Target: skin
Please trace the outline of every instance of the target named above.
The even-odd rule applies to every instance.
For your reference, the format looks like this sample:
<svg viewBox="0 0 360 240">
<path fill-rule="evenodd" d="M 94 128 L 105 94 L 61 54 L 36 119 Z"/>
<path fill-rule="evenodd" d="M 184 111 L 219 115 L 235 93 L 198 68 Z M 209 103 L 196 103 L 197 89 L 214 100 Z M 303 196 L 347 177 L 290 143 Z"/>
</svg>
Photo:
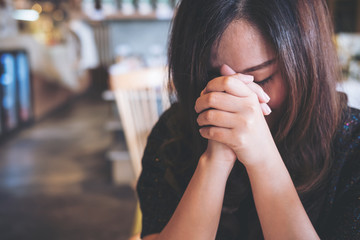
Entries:
<svg viewBox="0 0 360 240">
<path fill-rule="evenodd" d="M 265 118 L 271 128 L 273 128 L 283 114 L 284 108 L 284 101 L 286 97 L 287 89 L 287 83 L 282 79 L 276 60 L 271 64 L 259 69 L 255 71 L 251 71 L 252 68 L 270 60 L 275 60 L 275 53 L 273 49 L 265 40 L 257 30 L 248 24 L 241 24 L 241 22 L 235 21 L 226 29 L 217 48 L 214 47 L 212 52 L 211 65 L 213 69 L 221 69 L 222 65 L 226 64 L 235 71 L 232 72 L 227 70 L 225 75 L 232 75 L 236 73 L 242 73 L 254 77 L 255 84 L 271 76 L 272 76 L 272 80 L 259 84 L 271 99 L 268 104 L 272 111 L 272 113 Z"/>
<path fill-rule="evenodd" d="M 275 53 L 256 28 L 243 21 L 234 21 L 228 27 L 224 33 L 217 47 L 214 47 L 211 60 L 211 66 L 219 72 L 221 76 L 211 80 L 202 92 L 195 105 L 195 110 L 198 114 L 198 122 L 201 135 L 208 140 L 208 147 L 200 159 L 194 174 L 173 216 L 161 233 L 147 236 L 143 240 L 178 239 L 215 239 L 219 222 L 226 182 L 234 163 L 238 159 L 246 168 L 250 181 L 256 207 L 265 239 L 319 239 L 302 205 L 288 172 L 272 138 L 270 128 L 275 127 L 276 122 L 282 114 L 286 97 L 286 82 L 281 78 L 276 61 L 262 68 L 256 67 L 274 59 Z M 259 83 L 270 76 L 274 76 L 265 84 Z"/>
</svg>

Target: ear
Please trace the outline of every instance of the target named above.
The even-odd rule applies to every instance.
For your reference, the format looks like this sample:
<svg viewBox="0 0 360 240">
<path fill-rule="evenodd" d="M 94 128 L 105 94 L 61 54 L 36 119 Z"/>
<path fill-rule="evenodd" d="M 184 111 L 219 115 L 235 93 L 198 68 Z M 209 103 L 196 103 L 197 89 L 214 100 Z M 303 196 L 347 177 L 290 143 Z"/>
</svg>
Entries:
<svg viewBox="0 0 360 240">
<path fill-rule="evenodd" d="M 236 74 L 236 73 L 232 68 L 225 64 L 223 64 L 220 69 L 220 74 L 224 76 L 227 76 Z"/>
</svg>

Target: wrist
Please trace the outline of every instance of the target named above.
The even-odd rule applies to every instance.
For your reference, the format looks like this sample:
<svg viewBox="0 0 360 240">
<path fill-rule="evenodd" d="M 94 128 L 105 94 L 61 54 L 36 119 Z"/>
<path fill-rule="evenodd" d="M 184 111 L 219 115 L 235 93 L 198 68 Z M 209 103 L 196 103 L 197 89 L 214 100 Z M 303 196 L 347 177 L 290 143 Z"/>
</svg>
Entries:
<svg viewBox="0 0 360 240">
<path fill-rule="evenodd" d="M 227 174 L 225 175 L 229 175 L 234 165 L 236 159 L 233 160 L 229 159 L 223 160 L 221 156 L 215 157 L 214 155 L 210 155 L 205 152 L 200 158 L 199 160 L 198 167 L 204 168 L 211 169 L 215 170 L 217 172 L 221 172 Z"/>
<path fill-rule="evenodd" d="M 240 162 L 244 165 L 247 170 L 262 171 L 268 169 L 274 168 L 276 164 L 283 163 L 281 156 L 276 146 L 275 142 L 271 141 L 270 141 L 266 143 L 268 144 L 263 144 L 260 148 L 250 151 L 245 151 L 243 150 L 239 152 L 241 153 L 236 152 L 236 155 Z"/>
<path fill-rule="evenodd" d="M 250 163 L 244 164 L 245 167 L 248 174 L 250 178 L 254 177 L 259 176 L 261 175 L 262 177 L 267 176 L 273 176 L 279 174 L 284 171 L 287 172 L 287 169 L 283 161 L 279 152 L 275 152 L 273 153 L 268 155 L 262 159 L 262 160 L 255 163 Z"/>
</svg>

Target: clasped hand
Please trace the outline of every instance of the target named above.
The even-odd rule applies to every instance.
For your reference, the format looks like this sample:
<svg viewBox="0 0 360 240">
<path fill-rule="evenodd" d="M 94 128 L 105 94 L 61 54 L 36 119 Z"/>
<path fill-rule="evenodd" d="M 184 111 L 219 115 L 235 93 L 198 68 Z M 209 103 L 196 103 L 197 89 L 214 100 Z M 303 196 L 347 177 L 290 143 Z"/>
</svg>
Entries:
<svg viewBox="0 0 360 240">
<path fill-rule="evenodd" d="M 197 121 L 200 127 L 200 132 L 201 136 L 209 140 L 207 149 L 204 154 L 216 158 L 222 158 L 218 161 L 231 161 L 235 162 L 236 158 L 246 166 L 248 165 L 259 164 L 266 159 L 267 150 L 274 145 L 272 136 L 264 116 L 270 114 L 271 110 L 267 104 L 270 99 L 260 86 L 254 82 L 254 78 L 252 76 L 236 73 L 228 65 L 223 65 L 220 70 L 221 76 L 211 80 L 202 92 L 195 105 L 195 111 L 199 114 Z"/>
</svg>

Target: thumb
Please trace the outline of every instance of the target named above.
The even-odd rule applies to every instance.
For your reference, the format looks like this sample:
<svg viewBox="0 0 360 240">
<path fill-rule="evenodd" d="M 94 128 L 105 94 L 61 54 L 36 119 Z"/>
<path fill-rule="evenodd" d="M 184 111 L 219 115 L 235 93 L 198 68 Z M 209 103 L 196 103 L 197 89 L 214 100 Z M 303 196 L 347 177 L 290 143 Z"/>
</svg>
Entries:
<svg viewBox="0 0 360 240">
<path fill-rule="evenodd" d="M 225 64 L 223 64 L 220 69 L 220 74 L 224 76 L 227 76 L 236 74 L 236 72 L 229 66 Z"/>
<path fill-rule="evenodd" d="M 245 83 L 247 84 L 252 82 L 254 81 L 254 77 L 250 75 L 245 75 L 240 73 L 236 73 L 231 67 L 225 64 L 223 64 L 220 69 L 220 74 L 223 76 L 233 76 L 241 80 Z"/>
</svg>

